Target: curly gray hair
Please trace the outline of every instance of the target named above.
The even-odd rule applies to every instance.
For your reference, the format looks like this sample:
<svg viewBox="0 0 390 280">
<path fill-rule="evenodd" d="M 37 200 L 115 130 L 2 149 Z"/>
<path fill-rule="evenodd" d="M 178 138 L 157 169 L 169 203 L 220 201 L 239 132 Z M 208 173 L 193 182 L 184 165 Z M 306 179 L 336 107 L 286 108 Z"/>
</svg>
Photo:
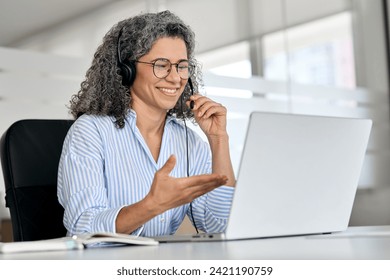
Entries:
<svg viewBox="0 0 390 280">
<path fill-rule="evenodd" d="M 122 85 L 122 78 L 118 64 L 118 44 L 121 61 L 129 60 L 133 61 L 137 60 L 142 56 L 148 53 L 157 39 L 164 37 L 177 37 L 183 39 L 186 45 L 188 58 L 194 66 L 198 66 L 194 57 L 195 37 L 194 33 L 189 26 L 185 25 L 181 19 L 169 11 L 155 13 L 145 13 L 119 22 L 110 29 L 108 33 L 104 36 L 102 44 L 97 48 L 90 68 L 87 70 L 85 79 L 81 84 L 81 88 L 78 93 L 72 96 L 70 103 L 70 112 L 76 118 L 84 114 L 106 115 L 115 117 L 115 125 L 120 128 L 123 128 L 125 124 L 124 120 L 127 112 L 131 105 L 131 88 Z M 190 86 L 187 84 L 182 95 L 173 109 L 169 110 L 168 114 L 181 118 L 193 119 L 193 113 L 182 100 L 187 100 L 191 94 Z M 195 92 L 203 82 L 200 67 L 196 67 L 194 73 L 191 77 L 192 82 Z"/>
</svg>

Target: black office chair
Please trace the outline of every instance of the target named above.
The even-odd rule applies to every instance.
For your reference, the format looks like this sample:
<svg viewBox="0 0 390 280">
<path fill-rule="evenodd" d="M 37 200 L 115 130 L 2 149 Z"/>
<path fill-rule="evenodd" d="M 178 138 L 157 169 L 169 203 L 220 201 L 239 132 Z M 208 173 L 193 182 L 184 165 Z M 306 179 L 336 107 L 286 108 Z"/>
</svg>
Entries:
<svg viewBox="0 0 390 280">
<path fill-rule="evenodd" d="M 64 139 L 69 128 L 73 124 L 73 120 L 20 120 L 11 125 L 0 138 L 0 154 L 6 192 L 5 200 L 10 212 L 14 241 L 29 241 L 61 237 L 66 235 L 66 230 L 63 225 L 63 217 L 64 209 L 59 203 L 57 197 L 57 177 L 58 165 Z"/>
</svg>

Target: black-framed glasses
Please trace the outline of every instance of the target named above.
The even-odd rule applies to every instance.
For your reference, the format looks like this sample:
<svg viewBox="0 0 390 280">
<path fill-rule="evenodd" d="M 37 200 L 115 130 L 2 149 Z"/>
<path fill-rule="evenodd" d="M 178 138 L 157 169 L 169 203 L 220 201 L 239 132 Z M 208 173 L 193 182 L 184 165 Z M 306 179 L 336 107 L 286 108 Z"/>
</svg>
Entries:
<svg viewBox="0 0 390 280">
<path fill-rule="evenodd" d="M 166 78 L 170 73 L 173 65 L 174 67 L 175 65 L 176 70 L 181 79 L 186 79 L 190 78 L 194 71 L 194 66 L 187 60 L 182 60 L 177 63 L 172 63 L 167 59 L 163 58 L 159 58 L 152 62 L 137 61 L 135 62 L 141 63 L 148 64 L 153 66 L 153 72 L 156 77 L 161 79 Z"/>
</svg>

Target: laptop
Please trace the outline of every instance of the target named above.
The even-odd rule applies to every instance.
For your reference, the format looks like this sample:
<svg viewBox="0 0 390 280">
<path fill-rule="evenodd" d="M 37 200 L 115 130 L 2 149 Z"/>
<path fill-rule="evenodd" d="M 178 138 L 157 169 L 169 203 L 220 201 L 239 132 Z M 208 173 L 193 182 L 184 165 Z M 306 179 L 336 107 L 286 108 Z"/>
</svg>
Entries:
<svg viewBox="0 0 390 280">
<path fill-rule="evenodd" d="M 253 112 L 250 116 L 237 178 L 236 187 L 226 230 L 222 233 L 208 233 L 162 236 L 154 238 L 161 242 L 208 241 L 249 239 L 329 233 L 347 230 L 372 125 L 372 120 L 366 119 L 316 116 L 275 113 Z"/>
</svg>

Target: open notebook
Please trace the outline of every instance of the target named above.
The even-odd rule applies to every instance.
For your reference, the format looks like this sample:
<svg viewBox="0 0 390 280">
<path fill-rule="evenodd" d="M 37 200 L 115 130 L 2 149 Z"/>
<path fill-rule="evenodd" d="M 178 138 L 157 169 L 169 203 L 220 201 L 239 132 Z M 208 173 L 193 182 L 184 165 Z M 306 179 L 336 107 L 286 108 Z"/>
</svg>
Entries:
<svg viewBox="0 0 390 280">
<path fill-rule="evenodd" d="M 364 119 L 331 117 L 270 113 L 254 112 L 250 117 L 245 143 L 238 172 L 236 188 L 226 231 L 222 233 L 209 233 L 194 235 L 159 236 L 154 238 L 161 242 L 228 240 L 325 233 L 345 230 L 348 225 L 372 124 L 372 120 Z"/>
<path fill-rule="evenodd" d="M 67 250 L 82 249 L 94 246 L 103 246 L 126 245 L 156 245 L 159 243 L 151 238 L 139 237 L 125 234 L 103 233 L 96 233 L 92 234 L 78 235 L 77 236 L 43 240 L 33 241 L 16 242 L 0 243 L 0 253 L 11 253 L 26 252 L 49 251 Z"/>
</svg>

